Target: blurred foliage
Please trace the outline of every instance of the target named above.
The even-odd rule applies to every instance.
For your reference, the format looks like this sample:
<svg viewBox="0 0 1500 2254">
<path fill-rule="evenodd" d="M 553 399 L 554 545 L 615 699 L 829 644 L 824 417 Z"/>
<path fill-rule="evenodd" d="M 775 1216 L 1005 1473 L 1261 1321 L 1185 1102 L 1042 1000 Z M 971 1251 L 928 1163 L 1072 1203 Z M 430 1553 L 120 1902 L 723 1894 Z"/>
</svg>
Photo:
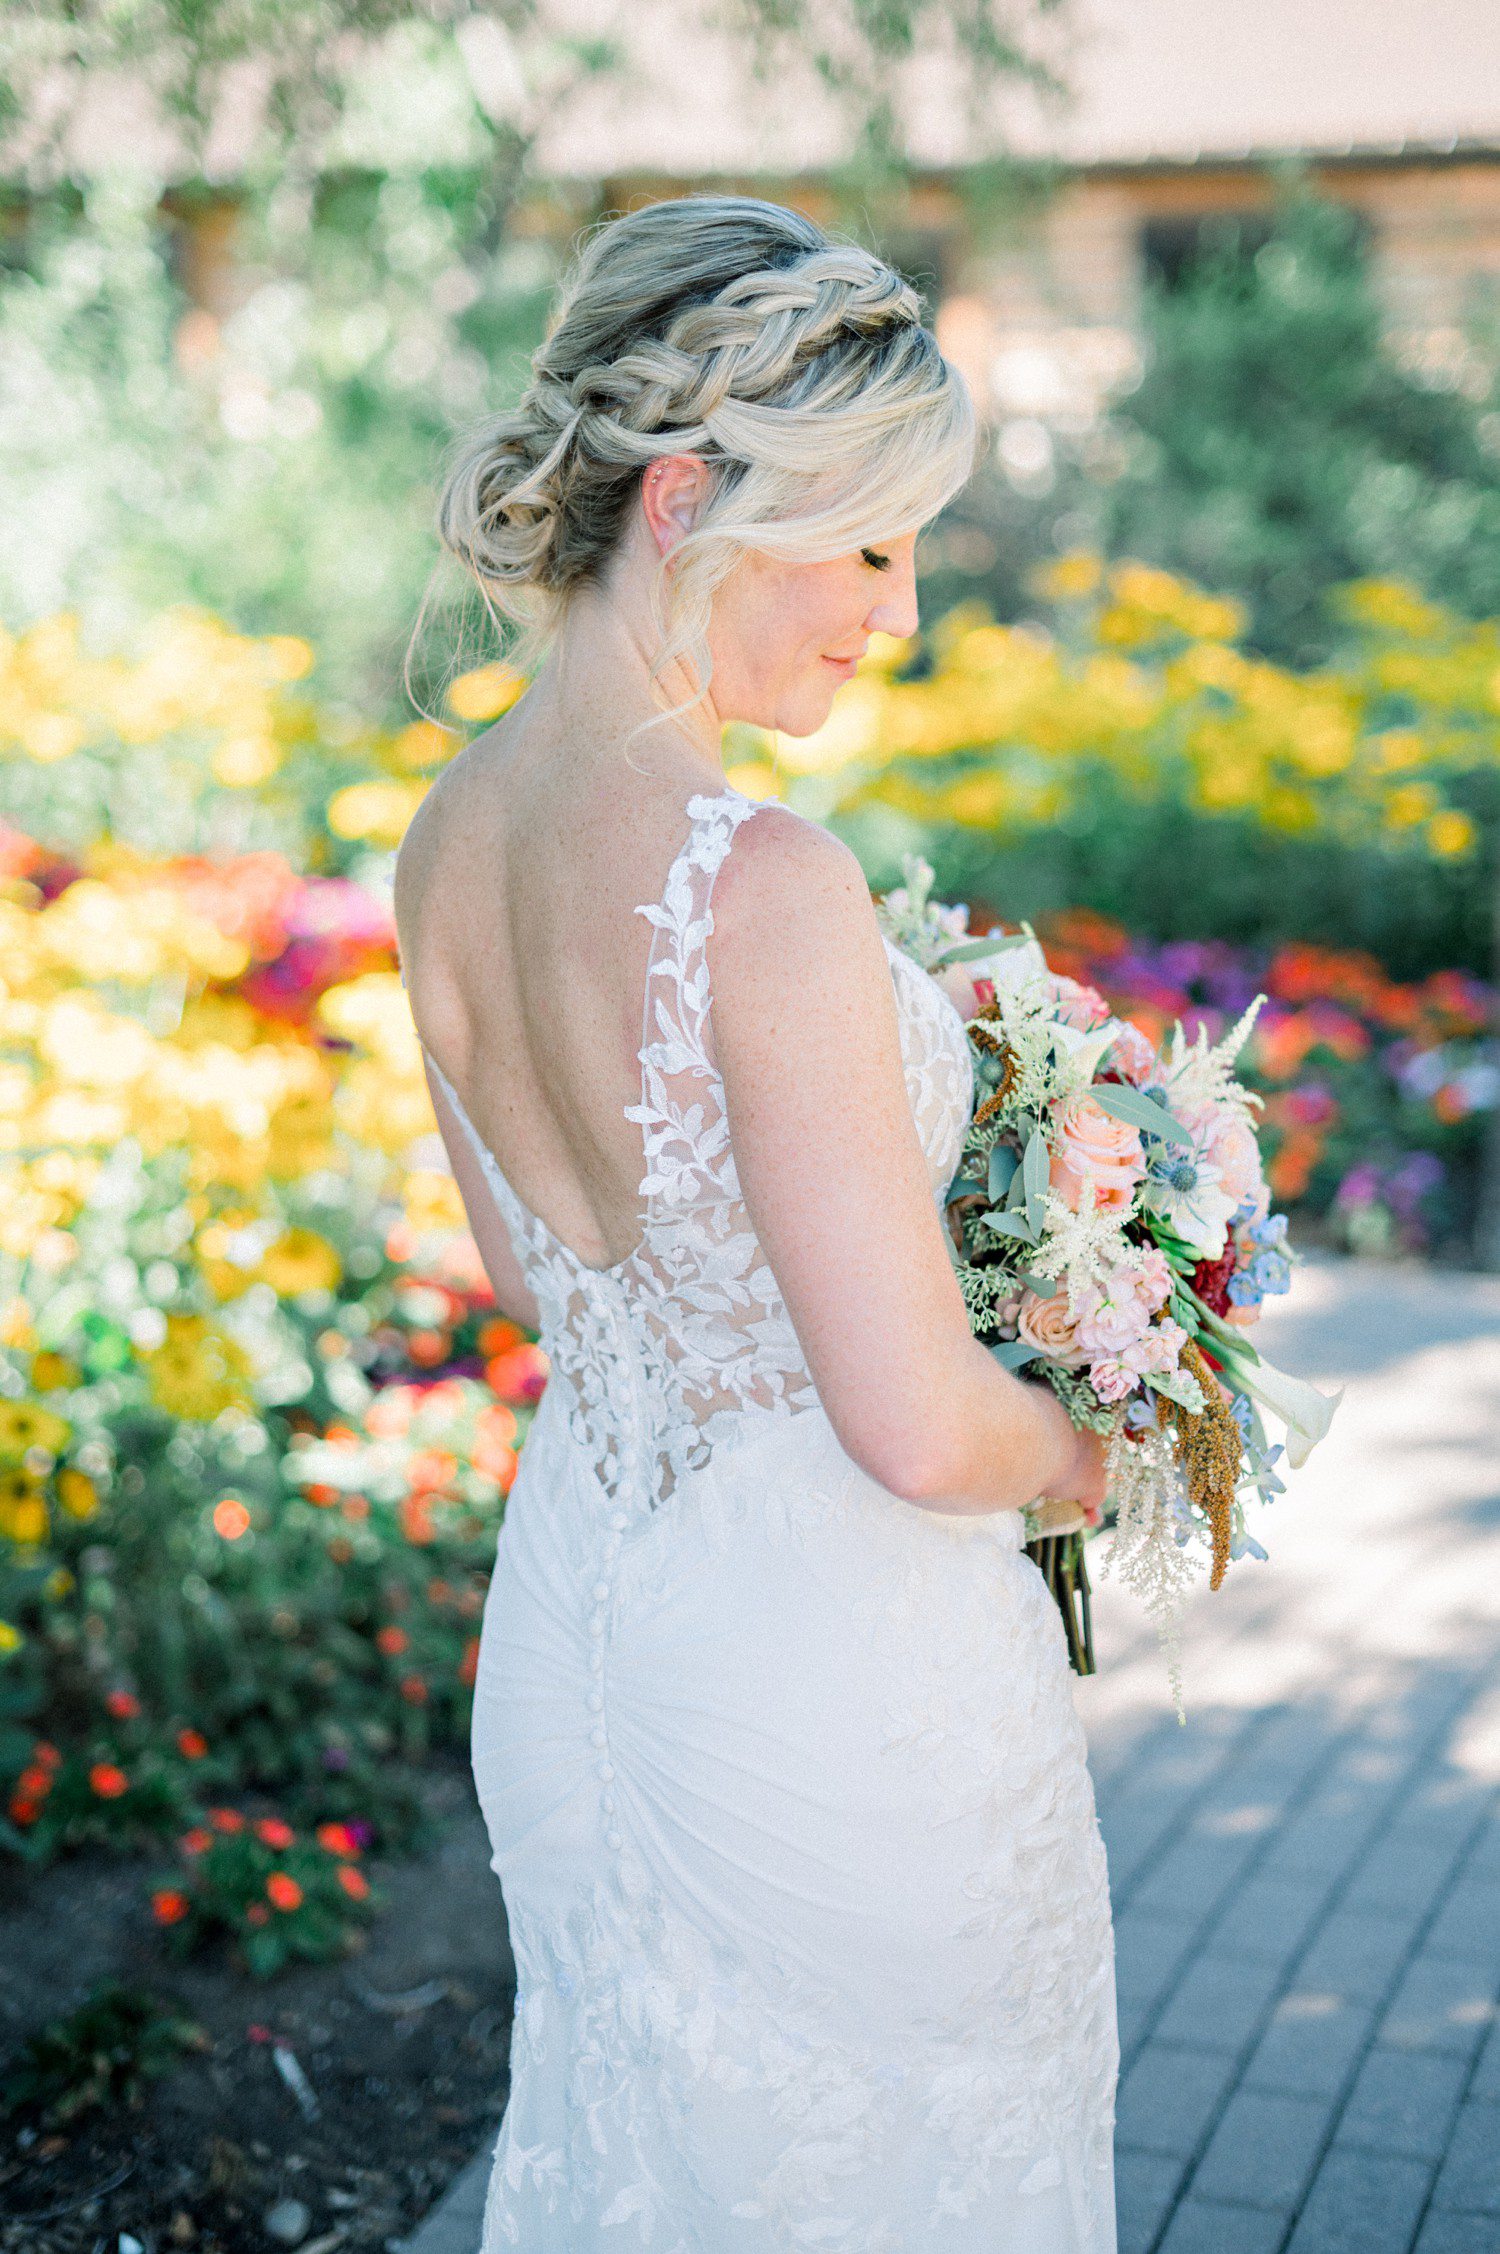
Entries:
<svg viewBox="0 0 1500 2254">
<path fill-rule="evenodd" d="M 543 242 L 494 242 L 495 196 L 475 173 L 414 177 L 340 176 L 300 195 L 286 188 L 225 214 L 235 233 L 237 304 L 220 318 L 187 299 L 177 269 L 186 221 L 163 216 L 151 186 L 117 180 L 89 188 L 79 213 L 64 199 L 37 205 L 0 298 L 0 510 L 12 534 L 0 549 L 0 620 L 16 628 L 73 609 L 89 631 L 115 642 L 172 603 L 200 603 L 251 633 L 308 633 L 323 654 L 323 690 L 362 715 L 411 716 L 400 678 L 407 639 L 437 551 L 431 516 L 443 447 L 459 426 L 499 407 L 521 387 L 555 276 L 553 251 Z M 468 634 L 456 589 L 433 619 L 444 672 Z"/>
<path fill-rule="evenodd" d="M 1500 623 L 1468 621 L 1398 581 L 1355 582 L 1336 598 L 1346 643 L 1339 658 L 1306 673 L 1275 664 L 1244 645 L 1245 607 L 1153 567 L 1076 552 L 1044 570 L 1037 590 L 1059 623 L 1000 626 L 979 605 L 958 606 L 918 646 L 878 643 L 817 734 L 774 747 L 794 802 L 833 821 L 858 848 L 875 883 L 889 882 L 904 850 L 922 849 L 938 868 L 940 890 L 973 892 L 1010 917 L 1088 905 L 1160 936 L 1214 936 L 1265 943 L 1290 936 L 1366 946 L 1404 976 L 1452 965 L 1488 972 L 1490 872 L 1500 799 Z M 766 789 L 776 780 L 767 748 L 746 737 L 745 773 Z"/>
<path fill-rule="evenodd" d="M 468 8 L 440 0 L 194 0 L 23 0 L 0 16 L 0 129 L 41 113 L 55 136 L 67 117 L 57 83 L 119 69 L 146 77 L 176 129 L 188 171 L 204 171 L 219 101 L 237 71 L 255 73 L 261 112 L 246 169 L 314 174 L 347 136 L 376 133 L 384 151 L 424 124 L 488 143 L 489 160 L 516 174 L 543 124 L 556 116 L 579 85 L 603 73 L 618 74 L 629 97 L 631 45 L 606 10 L 585 21 L 542 0 L 498 0 Z M 973 122 L 981 122 L 996 81 L 1011 76 L 1056 89 L 1046 29 L 1061 0 L 847 0 L 835 11 L 801 9 L 784 0 L 727 0 L 705 12 L 704 27 L 729 38 L 770 100 L 798 67 L 835 98 L 854 134 L 842 167 L 849 184 L 889 181 L 905 169 L 897 83 L 903 65 L 923 50 L 946 46 L 962 65 L 956 80 Z M 418 75 L 436 80 L 423 117 L 400 87 Z"/>
<path fill-rule="evenodd" d="M 1427 340 L 1426 358 L 1408 366 L 1392 344 L 1355 215 L 1292 184 L 1283 186 L 1270 238 L 1253 251 L 1232 223 L 1204 230 L 1203 248 L 1172 281 L 1148 282 L 1144 306 L 1145 374 L 1139 386 L 1115 405 L 1114 430 L 1124 442 L 1123 472 L 1107 487 L 1101 519 L 1106 547 L 1236 591 L 1249 605 L 1249 638 L 1261 652 L 1300 666 L 1323 661 L 1338 647 L 1341 623 L 1326 601 L 1329 590 L 1354 579 L 1398 577 L 1473 618 L 1500 616 L 1500 385 L 1484 304 L 1475 304 L 1471 334 Z"/>
<path fill-rule="evenodd" d="M 255 1968 L 343 1943 L 364 1898 L 335 1867 L 349 1843 L 317 1828 L 357 1822 L 359 1843 L 406 1846 L 421 1835 L 420 1808 L 396 1760 L 464 1744 L 494 1534 L 547 1363 L 524 1332 L 496 1315 L 436 1133 L 383 902 L 343 879 L 304 879 L 276 854 L 155 860 L 109 845 L 74 863 L 13 831 L 0 832 L 0 1781 L 0 1848 L 38 1862 L 89 1842 L 158 1849 L 189 1826 L 190 1879 L 156 1913 L 190 1936 L 229 1926 Z M 288 1812 L 259 1816 L 255 1850 L 203 1859 L 203 1835 L 244 1821 L 216 1803 L 243 1791 L 275 1795 Z"/>
</svg>

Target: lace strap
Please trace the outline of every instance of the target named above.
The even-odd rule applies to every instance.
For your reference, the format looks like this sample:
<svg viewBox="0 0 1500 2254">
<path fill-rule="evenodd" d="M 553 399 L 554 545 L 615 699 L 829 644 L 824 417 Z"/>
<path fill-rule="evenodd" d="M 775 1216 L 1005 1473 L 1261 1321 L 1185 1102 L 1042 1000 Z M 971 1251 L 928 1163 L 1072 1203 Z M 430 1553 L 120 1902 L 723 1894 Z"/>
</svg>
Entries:
<svg viewBox="0 0 1500 2254">
<path fill-rule="evenodd" d="M 696 1201 L 705 1192 L 726 1188 L 731 1165 L 721 1086 L 709 1049 L 710 998 L 706 942 L 713 929 L 712 888 L 739 825 L 760 803 L 729 787 L 720 795 L 696 795 L 687 803 L 690 831 L 668 874 L 661 900 L 634 909 L 655 927 L 646 976 L 641 1047 L 642 1101 L 626 1109 L 625 1117 L 642 1126 L 646 1169 L 639 1186 L 639 1197 L 679 1209 Z"/>
</svg>

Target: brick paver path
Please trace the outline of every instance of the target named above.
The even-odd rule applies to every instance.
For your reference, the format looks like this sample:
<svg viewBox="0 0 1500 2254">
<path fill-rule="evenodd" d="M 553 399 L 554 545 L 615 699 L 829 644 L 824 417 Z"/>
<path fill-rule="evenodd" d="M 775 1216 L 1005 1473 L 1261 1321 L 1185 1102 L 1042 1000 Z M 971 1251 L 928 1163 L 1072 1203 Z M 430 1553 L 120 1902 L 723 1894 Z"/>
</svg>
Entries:
<svg viewBox="0 0 1500 2254">
<path fill-rule="evenodd" d="M 1176 1725 L 1153 1632 L 1136 1602 L 1103 1580 L 1096 1613 L 1100 1675 L 1078 1688 L 1090 1736 L 1115 1909 L 1122 2051 L 1118 2136 L 1120 2254 L 1500 2254 L 1500 1358 L 1500 1281 L 1331 1262 L 1299 1271 L 1292 1308 L 1268 1314 L 1257 1336 L 1284 1367 L 1347 1389 L 1331 1434 L 1261 1523 L 1271 1562 L 1239 1561 L 1216 1596 L 1201 1588 L 1184 1621 L 1186 1729 Z"/>
<path fill-rule="evenodd" d="M 1272 1310 L 1258 1335 L 1282 1365 L 1347 1390 L 1332 1432 L 1262 1525 L 1271 1563 L 1240 1560 L 1217 1595 L 1200 1588 L 1183 1621 L 1187 1727 L 1177 1725 L 1154 1633 L 1134 1600 L 1104 1579 L 1095 1602 L 1100 1675 L 1077 1688 L 1091 1743 L 1115 1907 L 1122 2050 L 1118 2153 L 1120 2254 L 1500 2254 L 1500 1280 L 1331 1262 L 1299 1271 L 1292 1310 Z M 476 2254 L 488 2149 L 407 2244 L 410 2254 Z"/>
</svg>

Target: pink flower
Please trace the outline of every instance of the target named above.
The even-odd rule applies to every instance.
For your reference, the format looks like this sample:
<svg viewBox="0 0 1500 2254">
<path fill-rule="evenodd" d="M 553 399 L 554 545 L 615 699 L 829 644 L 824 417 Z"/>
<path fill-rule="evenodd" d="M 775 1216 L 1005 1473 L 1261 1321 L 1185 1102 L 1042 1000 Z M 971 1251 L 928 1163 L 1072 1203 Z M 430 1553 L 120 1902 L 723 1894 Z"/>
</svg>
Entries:
<svg viewBox="0 0 1500 2254">
<path fill-rule="evenodd" d="M 1066 1292 L 1060 1290 L 1049 1298 L 1042 1298 L 1028 1288 L 1022 1296 L 1016 1319 L 1017 1333 L 1022 1340 L 1035 1347 L 1049 1360 L 1066 1367 L 1080 1367 L 1088 1357 L 1075 1335 L 1075 1322 L 1069 1314 Z"/>
<path fill-rule="evenodd" d="M 1114 1353 L 1106 1354 L 1090 1362 L 1089 1379 L 1102 1401 L 1113 1402 L 1124 1398 L 1149 1376 L 1167 1374 L 1176 1369 L 1188 1334 L 1172 1319 L 1164 1318 L 1148 1327 Z"/>
<path fill-rule="evenodd" d="M 1135 1128 L 1108 1115 L 1087 1092 L 1067 1100 L 1056 1119 L 1057 1147 L 1050 1164 L 1050 1185 L 1073 1211 L 1082 1207 L 1086 1182 L 1094 1182 L 1096 1208 L 1101 1211 L 1126 1211 L 1132 1205 L 1135 1189 L 1145 1172 L 1141 1141 Z"/>
<path fill-rule="evenodd" d="M 1097 990 L 1058 972 L 1052 975 L 1049 982 L 1052 996 L 1058 1014 L 1064 1023 L 1077 1030 L 1086 1032 L 1105 1023 L 1110 1017 L 1109 1005 Z"/>
<path fill-rule="evenodd" d="M 1170 1293 L 1171 1272 L 1163 1254 L 1153 1246 L 1144 1255 L 1141 1266 L 1116 1266 L 1102 1283 L 1087 1283 L 1077 1294 L 1077 1338 L 1087 1356 L 1120 1355 L 1141 1340 Z"/>
<path fill-rule="evenodd" d="M 1204 1157 L 1219 1170 L 1218 1188 L 1223 1195 L 1233 1200 L 1236 1207 L 1257 1195 L 1264 1186 L 1259 1148 L 1253 1130 L 1238 1112 L 1207 1103 L 1184 1107 L 1178 1115 L 1194 1136 Z"/>
<path fill-rule="evenodd" d="M 1118 1022 L 1114 1040 L 1105 1055 L 1102 1070 L 1120 1075 L 1126 1082 L 1138 1087 L 1146 1085 L 1157 1065 L 1157 1053 L 1149 1039 L 1139 1027 L 1126 1019 Z"/>
</svg>

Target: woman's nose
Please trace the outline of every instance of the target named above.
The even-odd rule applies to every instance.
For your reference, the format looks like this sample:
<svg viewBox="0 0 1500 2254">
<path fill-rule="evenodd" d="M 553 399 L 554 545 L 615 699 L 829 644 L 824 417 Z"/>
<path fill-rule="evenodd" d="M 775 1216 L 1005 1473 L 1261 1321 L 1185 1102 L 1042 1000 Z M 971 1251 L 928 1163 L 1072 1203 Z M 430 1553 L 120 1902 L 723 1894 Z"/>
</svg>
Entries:
<svg viewBox="0 0 1500 2254">
<path fill-rule="evenodd" d="M 883 632 L 899 639 L 906 639 L 916 632 L 920 623 L 914 559 L 908 558 L 881 588 L 880 599 L 869 614 L 867 623 L 870 630 Z"/>
</svg>

